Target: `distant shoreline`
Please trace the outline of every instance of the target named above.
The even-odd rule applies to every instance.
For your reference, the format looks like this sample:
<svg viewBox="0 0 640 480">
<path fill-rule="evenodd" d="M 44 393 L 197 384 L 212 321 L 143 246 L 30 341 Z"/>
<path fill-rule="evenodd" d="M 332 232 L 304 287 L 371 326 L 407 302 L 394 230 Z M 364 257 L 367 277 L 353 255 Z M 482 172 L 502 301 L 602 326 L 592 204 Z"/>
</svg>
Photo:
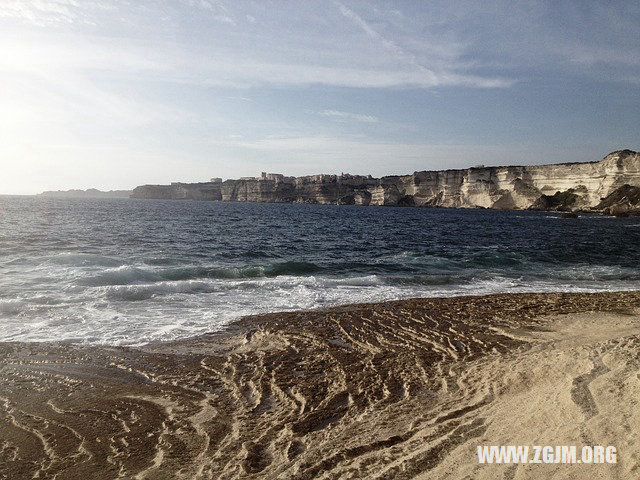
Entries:
<svg viewBox="0 0 640 480">
<path fill-rule="evenodd" d="M 107 200 L 128 200 L 145 202 L 151 200 L 173 202 L 198 202 L 228 204 L 270 204 L 336 206 L 342 207 L 347 206 L 359 208 L 365 208 L 361 205 L 345 205 L 329 203 L 319 203 L 309 202 L 305 203 L 295 202 L 277 202 L 234 200 L 225 201 L 221 200 L 187 199 L 143 198 L 120 196 L 74 196 L 56 195 L 52 196 L 41 194 L 0 194 L 0 197 L 24 197 L 77 200 L 79 199 L 96 200 L 106 199 Z M 615 217 L 640 216 L 640 211 L 634 209 L 620 213 L 611 212 L 609 209 L 602 210 L 590 209 L 581 210 L 581 209 L 571 211 L 551 209 L 524 209 L 514 208 L 512 209 L 499 209 L 500 211 L 523 212 L 535 212 L 559 215 L 568 218 L 572 218 L 582 215 Z M 466 211 L 471 210 L 499 210 L 485 207 L 455 207 L 435 205 L 422 205 L 420 206 L 411 206 L 411 208 Z M 371 207 L 390 208 L 407 208 L 407 205 L 374 205 Z"/>
<path fill-rule="evenodd" d="M 103 191 L 91 188 L 93 189 L 82 190 L 78 189 L 53 191 L 46 191 L 36 195 L 37 196 L 51 198 L 130 198 L 133 190 L 117 190 Z"/>
</svg>

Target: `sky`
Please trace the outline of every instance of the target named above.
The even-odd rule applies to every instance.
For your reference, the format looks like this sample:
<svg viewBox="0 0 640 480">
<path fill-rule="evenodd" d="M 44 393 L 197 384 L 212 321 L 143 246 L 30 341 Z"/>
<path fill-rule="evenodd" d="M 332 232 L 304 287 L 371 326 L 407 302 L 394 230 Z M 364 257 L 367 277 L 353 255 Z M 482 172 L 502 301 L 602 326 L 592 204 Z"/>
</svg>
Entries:
<svg viewBox="0 0 640 480">
<path fill-rule="evenodd" d="M 233 178 L 258 175 L 263 171 L 295 175 L 342 173 L 381 175 L 484 165 L 529 164 L 598 160 L 611 151 L 626 148 L 640 151 L 640 2 L 530 1 L 369 1 L 61 0 L 0 0 L 0 194 L 27 194 L 71 188 L 129 189 L 141 184 L 205 181 L 212 177 Z"/>
</svg>

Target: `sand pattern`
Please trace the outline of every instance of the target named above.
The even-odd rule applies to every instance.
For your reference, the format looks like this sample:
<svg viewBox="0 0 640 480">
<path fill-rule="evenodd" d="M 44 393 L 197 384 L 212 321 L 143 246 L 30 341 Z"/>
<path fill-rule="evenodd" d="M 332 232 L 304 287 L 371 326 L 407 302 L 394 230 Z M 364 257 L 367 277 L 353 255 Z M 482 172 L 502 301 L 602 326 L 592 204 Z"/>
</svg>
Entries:
<svg viewBox="0 0 640 480">
<path fill-rule="evenodd" d="M 168 344 L 149 345 L 143 349 L 52 344 L 0 343 L 0 479 L 206 479 L 325 479 L 639 478 L 640 470 L 640 292 L 586 294 L 526 294 L 401 301 L 247 317 L 224 332 Z M 619 451 L 617 465 L 478 465 L 475 445 L 615 445 Z"/>
</svg>

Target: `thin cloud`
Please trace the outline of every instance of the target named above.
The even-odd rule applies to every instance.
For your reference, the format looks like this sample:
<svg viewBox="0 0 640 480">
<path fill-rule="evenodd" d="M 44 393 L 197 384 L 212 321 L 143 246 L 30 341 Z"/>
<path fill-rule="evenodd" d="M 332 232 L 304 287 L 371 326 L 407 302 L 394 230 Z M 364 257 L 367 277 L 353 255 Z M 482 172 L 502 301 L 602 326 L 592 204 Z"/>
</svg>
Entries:
<svg viewBox="0 0 640 480">
<path fill-rule="evenodd" d="M 324 110 L 318 113 L 323 116 L 328 117 L 336 119 L 347 120 L 354 120 L 359 122 L 368 123 L 377 123 L 379 119 L 375 116 L 371 115 L 360 114 L 341 111 L 335 110 Z"/>
<path fill-rule="evenodd" d="M 475 75 L 466 75 L 444 70 L 438 72 L 421 64 L 415 55 L 399 46 L 396 42 L 387 38 L 376 31 L 372 26 L 353 10 L 347 7 L 339 1 L 334 2 L 344 17 L 350 19 L 372 39 L 378 42 L 398 60 L 403 63 L 416 70 L 423 78 L 422 85 L 438 86 L 451 85 L 461 85 L 485 88 L 507 87 L 512 85 L 514 81 L 509 79 L 499 78 L 485 78 Z M 455 67 L 455 65 L 450 65 L 450 67 Z"/>
<path fill-rule="evenodd" d="M 236 26 L 236 21 L 230 16 L 229 11 L 222 2 L 203 0 L 181 0 L 183 4 L 189 7 L 205 10 L 208 12 L 212 19 L 232 25 Z"/>
<path fill-rule="evenodd" d="M 179 44 L 160 41 L 151 48 L 147 42 L 128 40 L 92 38 L 88 39 L 75 35 L 50 38 L 40 35 L 34 40 L 24 39 L 7 45 L 8 55 L 0 59 L 0 69 L 15 70 L 72 72 L 79 74 L 108 73 L 126 78 L 132 75 L 141 80 L 152 80 L 199 85 L 247 88 L 254 86 L 271 85 L 294 86 L 317 85 L 360 88 L 382 88 L 412 86 L 426 88 L 444 85 L 463 85 L 472 87 L 497 88 L 508 86 L 514 82 L 508 80 L 462 75 L 452 72 L 443 73 L 436 79 L 418 70 L 393 68 L 389 65 L 358 65 L 344 66 L 339 63 L 323 65 L 312 63 L 298 63 L 284 61 L 280 59 L 259 58 L 261 53 L 253 56 L 235 51 L 222 50 L 218 51 L 195 47 L 188 49 Z"/>
<path fill-rule="evenodd" d="M 110 2 L 105 2 L 85 0 L 4 0 L 0 5 L 0 18 L 12 18 L 20 20 L 25 23 L 41 27 L 80 23 L 94 25 L 95 16 L 106 11 L 115 10 L 115 5 Z"/>
<path fill-rule="evenodd" d="M 479 88 L 504 88 L 513 84 L 514 80 L 493 75 L 480 75 L 460 70 L 458 66 L 459 47 L 452 52 L 450 47 L 422 45 L 422 49 L 431 54 L 432 65 L 424 66 L 414 53 L 378 32 L 353 10 L 339 3 L 336 18 L 343 17 L 353 23 L 367 35 L 367 39 L 344 48 L 351 33 L 338 24 L 334 35 L 316 34 L 294 28 L 285 35 L 274 35 L 273 29 L 281 29 L 280 20 L 271 12 L 262 13 L 261 22 L 251 23 L 260 15 L 244 6 L 206 0 L 184 0 L 175 8 L 159 10 L 157 20 L 148 8 L 133 4 L 125 13 L 121 4 L 110 2 L 63 0 L 39 1 L 11 0 L 0 5 L 0 17 L 18 18 L 35 25 L 52 27 L 43 30 L 37 46 L 44 53 L 27 61 L 49 63 L 51 58 L 61 58 L 75 68 L 88 72 L 96 68 L 119 75 L 129 74 L 133 69 L 140 77 L 172 82 L 238 87 L 269 85 L 320 85 L 361 88 L 465 86 Z M 205 37 L 195 35 L 184 38 L 179 35 L 167 38 L 162 25 L 170 24 L 178 32 L 183 21 L 193 15 L 196 8 L 204 20 L 216 23 L 217 27 L 207 32 Z M 70 33 L 74 23 L 93 25 L 98 34 Z M 239 31 L 235 18 L 247 18 L 246 24 L 258 29 L 249 36 Z M 316 22 L 312 9 L 300 8 L 301 21 Z M 132 36 L 120 32 L 115 36 L 102 31 L 108 26 L 130 29 Z M 65 38 L 53 29 L 66 24 L 69 31 Z M 382 55 L 370 39 L 380 44 L 390 55 Z M 134 33 L 138 30 L 149 32 L 145 39 Z M 119 20 L 126 12 L 128 20 L 125 25 Z M 29 40 L 20 35 L 20 41 L 28 45 Z"/>
</svg>

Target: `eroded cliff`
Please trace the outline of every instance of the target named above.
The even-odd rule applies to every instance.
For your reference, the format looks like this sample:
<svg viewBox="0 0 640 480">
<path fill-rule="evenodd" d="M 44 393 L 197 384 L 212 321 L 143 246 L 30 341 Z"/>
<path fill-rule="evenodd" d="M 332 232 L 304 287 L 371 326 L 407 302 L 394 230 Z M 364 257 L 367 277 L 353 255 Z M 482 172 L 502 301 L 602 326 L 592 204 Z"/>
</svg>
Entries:
<svg viewBox="0 0 640 480">
<path fill-rule="evenodd" d="M 182 199 L 263 202 L 446 207 L 473 208 L 559 210 L 563 211 L 616 209 L 617 202 L 625 202 L 625 211 L 634 212 L 640 208 L 633 195 L 624 195 L 626 187 L 640 187 L 640 154 L 630 150 L 620 150 L 610 154 L 600 161 L 584 163 L 565 163 L 528 166 L 480 167 L 459 170 L 427 171 L 416 172 L 410 175 L 377 178 L 355 175 L 318 175 L 299 177 L 289 177 L 273 174 L 265 174 L 261 177 L 190 184 L 176 183 L 169 185 L 146 185 L 137 187 L 132 194 L 132 198 Z M 610 201 L 604 202 L 611 195 Z"/>
</svg>

